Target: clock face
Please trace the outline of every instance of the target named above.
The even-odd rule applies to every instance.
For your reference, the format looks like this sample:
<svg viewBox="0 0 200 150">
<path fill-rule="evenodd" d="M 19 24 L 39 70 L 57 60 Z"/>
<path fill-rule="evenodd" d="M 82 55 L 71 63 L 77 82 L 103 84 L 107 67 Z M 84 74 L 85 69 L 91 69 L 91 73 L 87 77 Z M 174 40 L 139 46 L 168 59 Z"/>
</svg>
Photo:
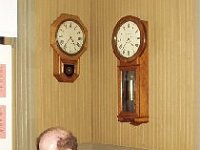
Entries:
<svg viewBox="0 0 200 150">
<path fill-rule="evenodd" d="M 132 21 L 127 21 L 120 26 L 118 30 L 115 38 L 117 43 L 117 49 L 121 56 L 126 57 L 124 58 L 129 58 L 133 56 L 138 50 L 140 46 L 141 36 L 140 31 L 137 25 Z"/>
<path fill-rule="evenodd" d="M 62 50 L 68 54 L 73 55 L 78 53 L 81 49 L 84 43 L 84 37 L 85 39 L 84 33 L 80 26 L 76 22 L 72 21 L 64 21 L 59 27 L 57 31 L 56 39 L 59 46 Z"/>
</svg>

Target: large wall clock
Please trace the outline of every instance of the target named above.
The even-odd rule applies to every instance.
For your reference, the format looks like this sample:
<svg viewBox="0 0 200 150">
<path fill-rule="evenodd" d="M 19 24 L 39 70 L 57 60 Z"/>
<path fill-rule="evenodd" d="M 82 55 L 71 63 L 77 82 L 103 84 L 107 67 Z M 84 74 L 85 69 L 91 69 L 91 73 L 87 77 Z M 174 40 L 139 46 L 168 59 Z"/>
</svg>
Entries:
<svg viewBox="0 0 200 150">
<path fill-rule="evenodd" d="M 147 36 L 148 26 L 147 22 L 142 20 L 137 17 L 128 15 L 122 18 L 118 21 L 113 30 L 112 43 L 113 51 L 118 60 L 118 67 L 117 65 L 118 74 L 118 120 L 122 122 L 129 122 L 132 124 L 137 125 L 148 122 L 149 115 L 148 114 L 148 43 Z"/>
<path fill-rule="evenodd" d="M 61 14 L 51 25 L 51 45 L 54 51 L 54 64 L 53 73 L 57 80 L 61 82 L 73 82 L 79 75 L 79 60 L 81 55 L 86 51 L 87 45 L 87 30 L 86 28 L 78 16 L 67 14 Z"/>
</svg>

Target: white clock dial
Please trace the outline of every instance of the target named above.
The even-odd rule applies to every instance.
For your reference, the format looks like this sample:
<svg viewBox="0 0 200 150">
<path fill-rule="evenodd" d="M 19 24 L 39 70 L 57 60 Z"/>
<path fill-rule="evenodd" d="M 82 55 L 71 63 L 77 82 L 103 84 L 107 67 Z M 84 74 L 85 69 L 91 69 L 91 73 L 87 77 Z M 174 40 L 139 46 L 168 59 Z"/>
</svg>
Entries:
<svg viewBox="0 0 200 150">
<path fill-rule="evenodd" d="M 84 41 L 84 34 L 82 30 L 78 24 L 76 22 L 72 21 L 65 21 L 59 26 L 56 37 L 58 43 L 61 49 L 65 52 L 72 55 L 78 53 L 81 49 L 83 45 Z"/>
<path fill-rule="evenodd" d="M 131 21 L 126 21 L 128 22 L 123 23 L 120 27 L 117 33 L 116 38 L 117 44 L 117 48 L 121 56 L 122 55 L 124 57 L 129 58 L 133 56 L 137 51 L 140 45 L 140 31 L 138 27 L 135 23 Z"/>
</svg>

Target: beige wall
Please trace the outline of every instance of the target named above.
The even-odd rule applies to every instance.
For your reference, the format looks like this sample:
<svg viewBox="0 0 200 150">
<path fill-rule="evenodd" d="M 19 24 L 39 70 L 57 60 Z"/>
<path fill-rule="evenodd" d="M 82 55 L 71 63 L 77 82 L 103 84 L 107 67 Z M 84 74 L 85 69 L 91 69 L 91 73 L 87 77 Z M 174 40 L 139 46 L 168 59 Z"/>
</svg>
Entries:
<svg viewBox="0 0 200 150">
<path fill-rule="evenodd" d="M 194 67 L 194 11 L 194 2 L 186 0 L 124 0 L 100 0 L 98 1 L 92 1 L 91 17 L 92 24 L 91 33 L 93 37 L 91 41 L 92 65 L 92 83 L 93 81 L 92 96 L 93 116 L 92 120 L 93 134 L 93 141 L 99 143 L 105 143 L 137 147 L 142 147 L 154 150 L 185 150 L 194 149 Z M 149 123 L 139 126 L 133 126 L 127 123 L 123 123 L 117 122 L 117 64 L 117 60 L 112 52 L 111 41 L 112 31 L 116 23 L 121 17 L 127 15 L 134 15 L 148 21 L 149 25 L 149 110 L 150 116 Z"/>
<path fill-rule="evenodd" d="M 91 142 L 91 81 L 91 77 L 90 48 L 89 46 L 87 50 L 82 56 L 80 62 L 80 75 L 78 79 L 73 83 L 61 83 L 56 80 L 53 76 L 53 51 L 50 45 L 50 24 L 62 13 L 67 13 L 71 14 L 78 15 L 82 21 L 87 27 L 90 33 L 90 0 L 59 0 L 59 2 L 56 0 L 35 0 L 35 18 L 36 23 L 35 30 L 37 35 L 35 41 L 35 57 L 34 64 L 35 70 L 34 74 L 35 84 L 35 89 L 37 94 L 35 98 L 36 102 L 37 124 L 37 129 L 39 133 L 46 128 L 52 126 L 63 126 L 68 129 L 74 132 L 74 134 L 78 136 L 79 141 L 84 142 Z M 90 45 L 90 41 L 88 44 Z"/>
<path fill-rule="evenodd" d="M 90 142 L 114 144 L 128 146 L 148 148 L 154 150 L 190 150 L 194 149 L 194 86 L 194 21 L 193 14 L 194 2 L 186 0 L 123 0 L 58 0 L 19 0 L 19 35 L 17 41 L 17 50 L 15 54 L 16 66 L 16 76 L 14 77 L 16 84 L 15 116 L 16 120 L 15 125 L 17 133 L 15 143 L 15 149 L 20 150 L 35 149 L 34 144 L 36 136 L 47 127 L 58 125 L 72 130 L 77 137 L 80 143 Z M 121 123 L 117 121 L 117 60 L 112 51 L 111 42 L 112 31 L 116 23 L 121 17 L 127 15 L 134 15 L 149 22 L 149 26 L 149 100 L 150 116 L 149 123 L 138 126 L 133 126 L 127 123 Z M 89 32 L 89 38 L 88 49 L 82 56 L 80 62 L 80 77 L 73 83 L 59 83 L 53 76 L 53 55 L 50 45 L 50 25 L 53 21 L 61 13 L 67 13 L 78 15 L 87 27 Z"/>
</svg>

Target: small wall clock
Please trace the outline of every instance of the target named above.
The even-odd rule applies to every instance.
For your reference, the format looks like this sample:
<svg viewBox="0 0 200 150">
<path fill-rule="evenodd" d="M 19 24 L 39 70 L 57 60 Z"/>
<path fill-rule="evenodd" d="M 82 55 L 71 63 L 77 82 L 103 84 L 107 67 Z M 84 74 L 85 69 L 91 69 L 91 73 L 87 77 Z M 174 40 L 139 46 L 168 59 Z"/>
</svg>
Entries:
<svg viewBox="0 0 200 150">
<path fill-rule="evenodd" d="M 79 60 L 81 55 L 86 51 L 87 45 L 87 30 L 86 28 L 78 16 L 67 14 L 61 14 L 51 25 L 51 45 L 54 51 L 53 58 L 54 56 L 54 64 L 53 73 L 57 80 L 61 82 L 73 82 L 79 75 Z"/>
<path fill-rule="evenodd" d="M 122 122 L 130 122 L 131 124 L 138 125 L 142 123 L 148 122 L 148 117 L 149 119 L 148 112 L 148 49 L 147 36 L 148 26 L 147 22 L 140 19 L 134 16 L 129 16 L 124 17 L 119 20 L 113 30 L 112 43 L 113 51 L 118 60 L 118 108 L 118 120 Z"/>
</svg>

